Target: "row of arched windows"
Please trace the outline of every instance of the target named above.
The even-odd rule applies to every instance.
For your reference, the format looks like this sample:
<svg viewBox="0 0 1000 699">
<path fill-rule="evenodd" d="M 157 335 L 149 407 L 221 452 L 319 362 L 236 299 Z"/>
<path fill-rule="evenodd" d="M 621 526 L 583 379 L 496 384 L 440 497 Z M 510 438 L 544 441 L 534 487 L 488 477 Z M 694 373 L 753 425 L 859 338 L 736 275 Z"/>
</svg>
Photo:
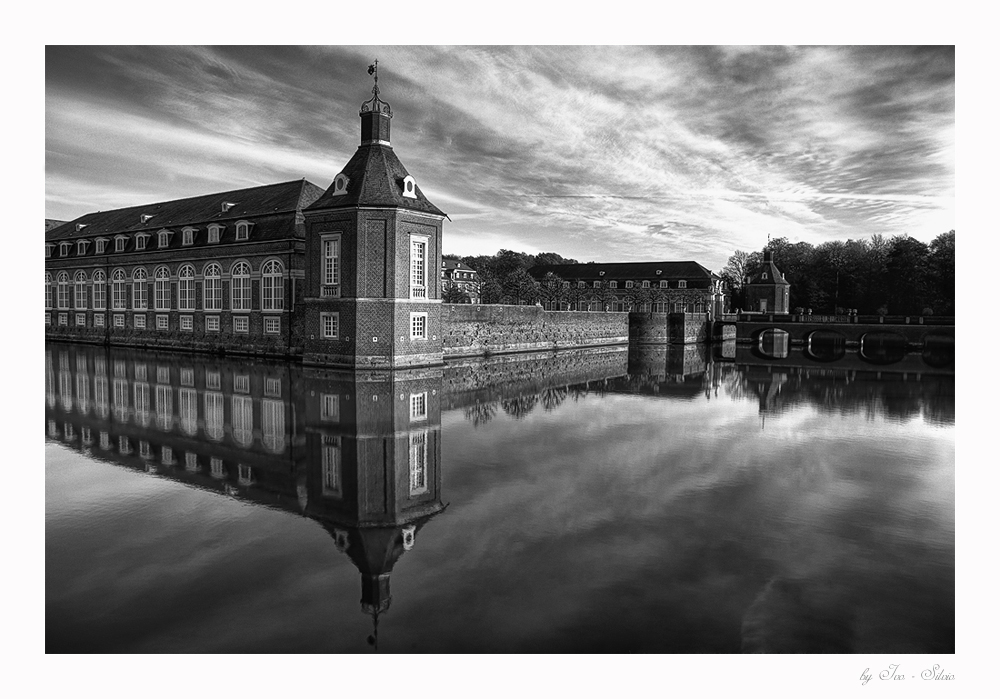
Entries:
<svg viewBox="0 0 1000 699">
<path fill-rule="evenodd" d="M 127 310 L 130 291 L 133 310 L 147 310 L 149 306 L 148 290 L 149 278 L 146 269 L 139 267 L 129 277 L 122 267 L 111 272 L 111 310 Z M 284 267 L 279 260 L 268 260 L 261 268 L 261 310 L 282 310 L 284 306 Z M 108 278 L 103 270 L 96 270 L 91 281 L 82 269 L 73 276 L 75 309 L 87 310 L 86 286 L 90 281 L 93 290 L 91 305 L 94 310 L 106 310 Z M 251 268 L 248 262 L 238 261 L 230 269 L 231 283 L 230 310 L 251 310 Z M 213 262 L 206 265 L 203 271 L 203 311 L 222 311 L 222 266 Z M 186 263 L 177 270 L 177 311 L 196 311 L 195 267 Z M 153 274 L 153 308 L 158 311 L 171 309 L 170 270 L 164 266 L 156 269 Z M 70 309 L 70 277 L 68 272 L 62 271 L 55 278 L 56 301 L 58 309 Z M 53 308 L 53 278 L 51 272 L 46 272 L 45 309 Z"/>
</svg>

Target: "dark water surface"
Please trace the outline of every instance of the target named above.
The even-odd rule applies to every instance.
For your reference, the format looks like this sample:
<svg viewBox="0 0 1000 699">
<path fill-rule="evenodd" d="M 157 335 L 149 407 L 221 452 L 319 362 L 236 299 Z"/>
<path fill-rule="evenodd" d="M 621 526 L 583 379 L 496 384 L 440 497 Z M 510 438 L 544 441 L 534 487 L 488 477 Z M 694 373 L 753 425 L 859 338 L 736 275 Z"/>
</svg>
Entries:
<svg viewBox="0 0 1000 699">
<path fill-rule="evenodd" d="M 756 347 L 616 348 L 456 361 L 432 370 L 348 374 L 277 363 L 51 344 L 46 346 L 46 648 L 47 652 L 395 652 L 710 652 L 952 653 L 955 647 L 954 358 L 909 353 L 892 364 L 873 363 L 856 353 L 789 348 L 769 358 Z"/>
</svg>

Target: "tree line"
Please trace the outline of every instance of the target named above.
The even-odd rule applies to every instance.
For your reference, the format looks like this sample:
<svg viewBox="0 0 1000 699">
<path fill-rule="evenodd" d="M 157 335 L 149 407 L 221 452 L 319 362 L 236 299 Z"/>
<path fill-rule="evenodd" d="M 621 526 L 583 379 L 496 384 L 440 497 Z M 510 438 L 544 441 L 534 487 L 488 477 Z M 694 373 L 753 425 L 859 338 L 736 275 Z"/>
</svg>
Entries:
<svg viewBox="0 0 1000 699">
<path fill-rule="evenodd" d="M 544 294 L 527 270 L 536 265 L 565 264 L 576 264 L 577 260 L 563 257 L 553 252 L 544 252 L 536 255 L 502 249 L 495 255 L 484 255 L 460 257 L 446 254 L 442 258 L 461 261 L 476 271 L 479 275 L 481 304 L 505 304 L 514 305 L 535 304 L 543 299 Z M 447 303 L 460 303 L 467 302 L 469 296 L 453 285 L 447 285 L 443 291 L 443 300 Z"/>
<path fill-rule="evenodd" d="M 904 234 L 888 238 L 877 234 L 868 239 L 827 242 L 817 246 L 806 243 L 791 243 L 785 238 L 772 239 L 764 249 L 772 251 L 774 262 L 790 284 L 790 310 L 811 308 L 814 312 L 841 313 L 853 308 L 862 314 L 918 315 L 925 314 L 953 316 L 955 312 L 955 230 L 936 236 L 928 245 Z M 736 250 L 720 273 L 731 290 L 730 308 L 749 308 L 746 300 L 746 282 L 760 272 L 763 264 L 763 252 L 748 252 Z"/>
</svg>

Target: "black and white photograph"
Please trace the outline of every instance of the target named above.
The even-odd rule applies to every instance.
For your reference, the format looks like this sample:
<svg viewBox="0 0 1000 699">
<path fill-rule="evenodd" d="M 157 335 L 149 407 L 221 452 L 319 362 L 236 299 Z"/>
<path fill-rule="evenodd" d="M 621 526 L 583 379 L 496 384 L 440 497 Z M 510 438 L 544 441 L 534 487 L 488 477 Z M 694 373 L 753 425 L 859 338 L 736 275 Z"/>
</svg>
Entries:
<svg viewBox="0 0 1000 699">
<path fill-rule="evenodd" d="M 631 654 L 680 655 L 811 654 L 883 657 L 838 682 L 953 680 L 956 647 L 955 46 L 951 45 L 47 45 L 44 52 L 44 444 L 44 652 L 48 654 Z"/>
</svg>

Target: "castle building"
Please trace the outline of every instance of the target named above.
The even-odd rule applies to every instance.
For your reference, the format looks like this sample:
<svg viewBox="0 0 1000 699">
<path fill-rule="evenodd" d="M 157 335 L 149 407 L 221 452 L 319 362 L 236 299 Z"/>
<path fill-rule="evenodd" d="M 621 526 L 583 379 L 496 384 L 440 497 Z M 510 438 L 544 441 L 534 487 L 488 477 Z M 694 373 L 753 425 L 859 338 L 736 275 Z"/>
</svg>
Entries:
<svg viewBox="0 0 1000 699">
<path fill-rule="evenodd" d="M 726 310 L 726 290 L 720 277 L 695 261 L 665 261 L 659 262 L 563 264 L 557 265 L 539 265 L 527 270 L 542 287 L 544 299 L 543 306 L 548 310 L 616 311 L 708 313 L 714 317 Z"/>
<path fill-rule="evenodd" d="M 350 367 L 391 368 L 437 364 L 443 360 L 440 321 L 442 220 L 447 216 L 428 200 L 394 153 L 390 140 L 391 107 L 380 99 L 376 70 L 373 95 L 361 108 L 361 145 L 326 191 L 303 180 L 89 214 L 46 230 L 45 337 L 110 344 L 302 357 L 305 362 Z"/>
<path fill-rule="evenodd" d="M 789 298 L 790 284 L 774 263 L 772 250 L 765 250 L 763 254 L 763 267 L 751 280 L 746 287 L 746 298 L 749 311 L 754 312 L 781 314 L 787 314 L 789 310 Z"/>
<path fill-rule="evenodd" d="M 447 289 L 449 284 L 468 295 L 469 303 L 476 304 L 481 303 L 480 284 L 480 279 L 477 271 L 460 261 L 446 259 L 441 262 L 441 277 L 443 288 Z"/>
</svg>

